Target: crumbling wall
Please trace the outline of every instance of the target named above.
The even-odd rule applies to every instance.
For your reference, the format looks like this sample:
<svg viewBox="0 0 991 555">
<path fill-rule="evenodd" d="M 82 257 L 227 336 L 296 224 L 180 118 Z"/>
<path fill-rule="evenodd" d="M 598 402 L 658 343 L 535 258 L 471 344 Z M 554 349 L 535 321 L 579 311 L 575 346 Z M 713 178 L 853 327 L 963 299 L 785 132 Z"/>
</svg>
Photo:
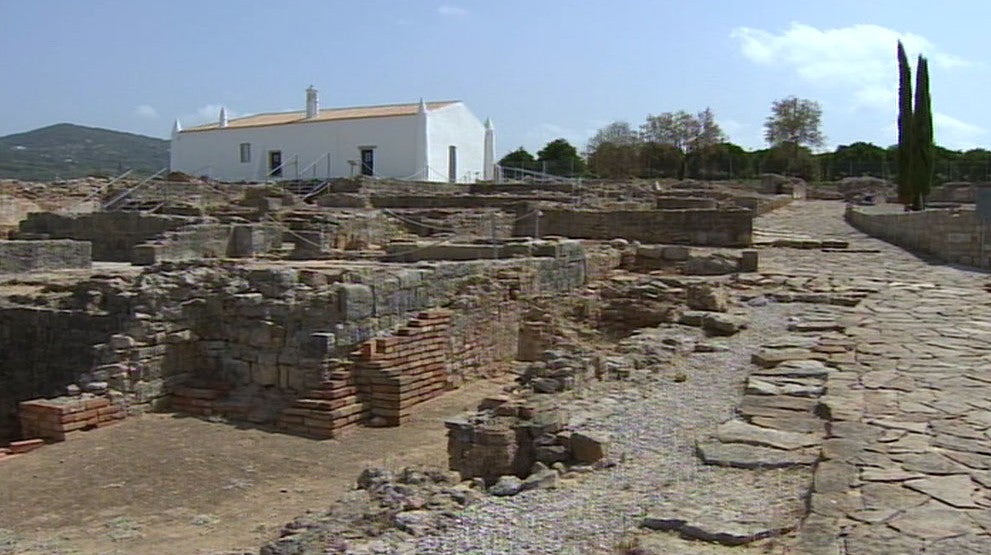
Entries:
<svg viewBox="0 0 991 555">
<path fill-rule="evenodd" d="M 249 257 L 271 251 L 281 247 L 282 239 L 282 230 L 274 224 L 197 224 L 166 232 L 152 241 L 135 246 L 132 255 L 132 263 L 139 265 L 149 265 L 166 260 L 174 261 L 229 257 L 234 258 Z"/>
<path fill-rule="evenodd" d="M 491 196 L 487 195 L 464 195 L 460 194 L 450 195 L 396 194 L 371 194 L 370 199 L 371 205 L 376 208 L 432 209 L 445 208 L 477 209 L 482 208 L 493 208 L 511 211 L 521 202 L 565 202 L 570 203 L 572 199 L 571 195 L 548 193 L 543 194 Z"/>
<path fill-rule="evenodd" d="M 66 240 L 48 240 L 28 241 L 14 240 L 10 241 L 2 240 L 0 244 L 0 273 L 16 273 L 40 270 L 48 270 L 78 268 L 89 268 L 91 264 L 91 246 L 89 242 Z"/>
<path fill-rule="evenodd" d="M 92 245 L 92 259 L 99 261 L 129 262 L 134 247 L 159 235 L 166 231 L 173 230 L 197 222 L 196 218 L 148 214 L 136 212 L 95 212 L 82 214 L 30 213 L 27 218 L 20 223 L 18 238 L 33 239 L 71 239 L 79 241 L 89 241 Z"/>
<path fill-rule="evenodd" d="M 349 209 L 336 211 L 332 213 L 292 212 L 281 216 L 281 223 L 289 229 L 284 235 L 284 240 L 295 244 L 296 249 L 291 257 L 297 259 L 318 258 L 325 257 L 328 250 L 362 250 L 374 245 L 381 245 L 407 234 L 402 224 L 378 210 Z"/>
<path fill-rule="evenodd" d="M 329 428 L 362 417 L 346 362 L 355 346 L 402 326 L 419 311 L 446 305 L 454 311 L 447 338 L 445 386 L 453 387 L 514 358 L 523 295 L 561 293 L 585 284 L 585 262 L 581 245 L 573 241 L 543 242 L 537 251 L 545 256 L 518 259 L 423 263 L 414 268 L 375 263 L 316 264 L 308 269 L 277 262 L 239 264 L 229 261 L 163 262 L 126 281 L 111 275 L 78 284 L 51 302 L 65 304 L 59 311 L 14 307 L 27 315 L 4 319 L 3 354 L 17 353 L 17 358 L 4 358 L 2 384 L 29 382 L 29 386 L 0 388 L 9 409 L 18 401 L 60 394 L 68 384 L 78 384 L 85 390 L 93 384 L 123 393 L 128 404 L 158 407 L 175 391 L 179 407 L 205 414 L 225 414 L 261 423 L 275 421 L 286 408 L 307 409 L 293 405 L 296 400 L 314 399 L 333 402 L 321 425 Z M 57 323 L 24 321 L 48 313 L 58 314 Z M 306 428 L 305 420 L 290 424 Z"/>
<path fill-rule="evenodd" d="M 513 215 L 503 210 L 494 209 L 461 210 L 451 209 L 407 210 L 386 211 L 388 215 L 397 219 L 407 231 L 418 236 L 427 237 L 446 234 L 462 237 L 466 236 L 504 239 L 510 237 L 513 231 Z"/>
<path fill-rule="evenodd" d="M 753 214 L 750 210 L 734 209 L 634 210 L 570 210 L 541 207 L 538 212 L 535 206 L 521 207 L 514 234 L 520 236 L 560 236 L 572 238 L 608 240 L 619 238 L 646 243 L 658 243 L 732 247 L 749 247 L 752 240 Z"/>
<path fill-rule="evenodd" d="M 45 307 L 6 307 L 0 308 L 0 439 L 17 437 L 16 407 L 18 402 L 29 399 L 56 396 L 65 392 L 66 386 L 77 382 L 80 374 L 89 370 L 94 364 L 93 345 L 101 342 L 120 329 L 120 315 L 54 309 Z"/>
</svg>

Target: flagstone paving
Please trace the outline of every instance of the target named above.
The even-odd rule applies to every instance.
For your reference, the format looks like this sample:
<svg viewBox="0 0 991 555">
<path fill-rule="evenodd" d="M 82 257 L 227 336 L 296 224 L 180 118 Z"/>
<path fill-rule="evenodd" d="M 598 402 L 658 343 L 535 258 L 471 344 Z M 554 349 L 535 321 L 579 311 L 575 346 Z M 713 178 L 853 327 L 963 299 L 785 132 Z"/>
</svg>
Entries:
<svg viewBox="0 0 991 555">
<path fill-rule="evenodd" d="M 822 281 L 847 282 L 850 288 L 872 291 L 843 314 L 849 323 L 842 332 L 853 344 L 854 356 L 847 362 L 833 362 L 825 378 L 825 394 L 818 398 L 826 429 L 806 515 L 791 548 L 804 555 L 944 553 L 948 554 L 991 553 L 991 294 L 986 289 L 991 277 L 984 271 L 927 260 L 858 232 L 842 220 L 843 204 L 828 202 L 800 202 L 759 218 L 758 228 L 763 237 L 803 235 L 849 242 L 850 252 L 768 248 L 761 250 L 761 272 Z M 808 330 L 832 330 L 826 321 L 805 325 Z M 766 385 L 756 381 L 753 388 L 768 390 Z"/>
</svg>

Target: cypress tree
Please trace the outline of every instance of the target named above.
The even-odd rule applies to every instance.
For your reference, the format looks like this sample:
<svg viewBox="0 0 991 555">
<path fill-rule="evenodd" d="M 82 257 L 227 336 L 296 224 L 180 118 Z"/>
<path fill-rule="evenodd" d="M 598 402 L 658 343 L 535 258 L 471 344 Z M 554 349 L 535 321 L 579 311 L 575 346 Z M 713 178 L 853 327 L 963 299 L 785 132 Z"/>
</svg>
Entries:
<svg viewBox="0 0 991 555">
<path fill-rule="evenodd" d="M 899 201 L 907 206 L 912 202 L 912 163 L 913 155 L 911 143 L 912 129 L 912 98 L 911 69 L 902 43 L 898 41 L 897 52 L 900 78 L 899 83 L 898 147 L 897 152 L 897 188 Z"/>
<path fill-rule="evenodd" d="M 920 55 L 917 68 L 917 77 L 912 132 L 914 147 L 912 169 L 912 177 L 913 209 L 922 210 L 925 206 L 925 199 L 930 193 L 935 167 L 935 150 L 933 136 L 933 125 L 929 87 L 928 61 Z"/>
</svg>

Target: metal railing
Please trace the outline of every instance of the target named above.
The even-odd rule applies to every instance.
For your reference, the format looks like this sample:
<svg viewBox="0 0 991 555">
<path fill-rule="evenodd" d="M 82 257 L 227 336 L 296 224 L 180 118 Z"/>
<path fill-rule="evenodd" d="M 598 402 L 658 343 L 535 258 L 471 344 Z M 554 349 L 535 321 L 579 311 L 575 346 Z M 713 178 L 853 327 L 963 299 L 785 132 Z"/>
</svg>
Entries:
<svg viewBox="0 0 991 555">
<path fill-rule="evenodd" d="M 131 174 L 135 170 L 129 169 L 115 177 L 103 186 L 88 195 L 82 200 L 67 209 L 66 212 L 72 213 L 76 211 L 77 208 L 101 196 L 108 189 Z"/>
<path fill-rule="evenodd" d="M 560 183 L 567 183 L 572 184 L 577 182 L 579 178 L 569 178 L 522 168 L 506 167 L 497 165 L 496 170 L 501 179 L 511 179 L 523 181 L 530 181 Z"/>
<path fill-rule="evenodd" d="M 119 206 L 135 192 L 153 180 L 168 172 L 170 168 L 164 167 L 134 186 L 124 191 L 101 205 L 101 210 L 113 210 Z"/>
<path fill-rule="evenodd" d="M 298 175 L 305 175 L 308 171 L 312 170 L 312 179 L 317 177 L 316 165 L 326 158 L 327 162 L 327 175 L 328 179 L 331 175 L 331 159 L 330 157 L 331 153 L 327 152 L 319 157 L 300 171 L 297 172 Z"/>
</svg>

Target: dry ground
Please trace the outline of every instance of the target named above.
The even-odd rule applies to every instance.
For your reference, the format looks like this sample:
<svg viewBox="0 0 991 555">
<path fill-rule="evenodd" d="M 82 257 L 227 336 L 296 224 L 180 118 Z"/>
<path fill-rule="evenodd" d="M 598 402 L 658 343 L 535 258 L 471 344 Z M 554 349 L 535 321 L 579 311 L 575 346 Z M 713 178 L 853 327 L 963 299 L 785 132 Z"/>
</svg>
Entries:
<svg viewBox="0 0 991 555">
<path fill-rule="evenodd" d="M 163 414 L 151 414 L 127 420 L 116 426 L 84 433 L 72 439 L 0 463 L 0 553 L 142 554 L 195 554 L 238 548 L 254 551 L 263 542 L 277 535 L 279 526 L 310 509 L 323 509 L 349 488 L 365 465 L 402 466 L 420 464 L 446 465 L 446 440 L 442 419 L 475 406 L 480 399 L 501 389 L 501 383 L 478 382 L 424 404 L 410 423 L 398 428 L 356 428 L 337 440 L 318 441 L 223 423 Z"/>
</svg>

